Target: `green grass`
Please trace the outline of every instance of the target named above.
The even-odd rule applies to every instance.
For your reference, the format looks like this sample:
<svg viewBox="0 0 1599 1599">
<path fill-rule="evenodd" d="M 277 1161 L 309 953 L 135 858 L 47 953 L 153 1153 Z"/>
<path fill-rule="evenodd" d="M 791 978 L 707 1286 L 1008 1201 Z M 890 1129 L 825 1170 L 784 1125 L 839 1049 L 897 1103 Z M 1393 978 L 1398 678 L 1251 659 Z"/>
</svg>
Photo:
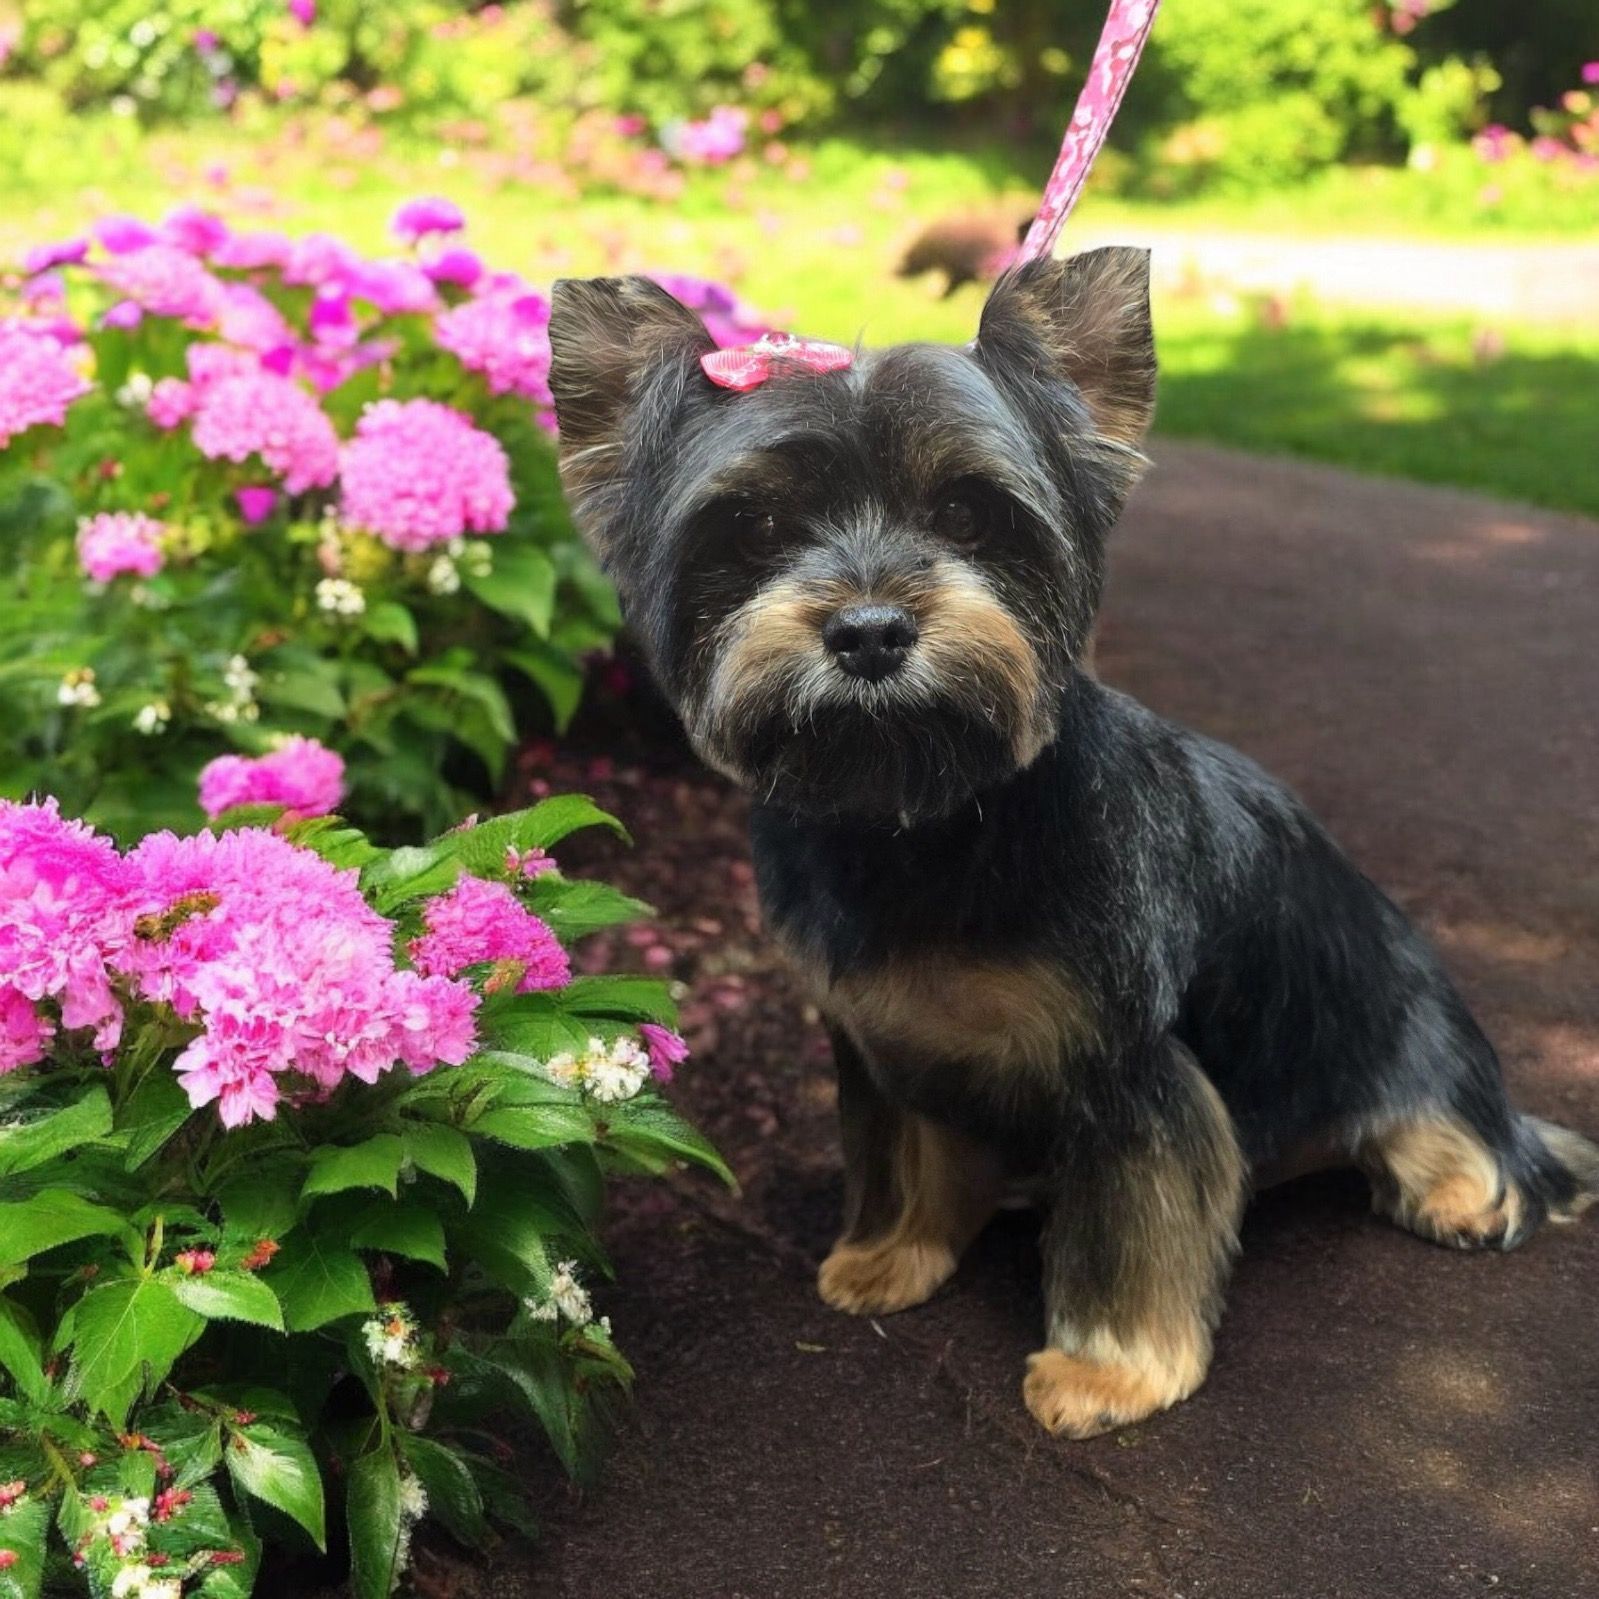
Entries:
<svg viewBox="0 0 1599 1599">
<path fill-rule="evenodd" d="M 335 230 L 367 248 L 379 248 L 394 204 L 414 192 L 448 192 L 469 212 L 473 242 L 493 260 L 542 281 L 558 275 L 652 268 L 723 277 L 778 323 L 838 339 L 963 341 L 974 333 L 982 296 L 974 286 L 946 301 L 891 274 L 904 241 L 931 217 L 976 204 L 1023 216 L 1033 198 L 1009 152 L 873 149 L 835 138 L 807 150 L 808 177 L 762 168 L 752 175 L 699 174 L 671 205 L 617 195 L 563 196 L 507 173 L 499 152 L 456 151 L 397 139 L 340 148 L 323 138 L 300 147 L 276 124 L 222 134 L 211 128 L 150 137 L 104 116 L 60 123 L 26 117 L 0 120 L 0 257 L 27 242 L 79 231 L 87 218 L 115 209 L 155 215 L 178 198 L 206 194 L 205 169 L 220 161 L 232 172 L 221 206 L 240 223 Z M 1503 350 L 1480 360 L 1478 323 L 1294 305 L 1280 328 L 1251 303 L 1222 307 L 1207 297 L 1166 295 L 1155 306 L 1163 378 L 1157 428 L 1167 434 L 1319 459 L 1599 515 L 1599 425 L 1595 424 L 1599 331 L 1491 327 Z M 1415 173 L 1331 173 L 1306 195 L 1148 207 L 1088 196 L 1074 228 L 1100 235 L 1122 225 L 1238 227 L 1295 234 L 1348 228 L 1351 214 L 1378 231 L 1398 232 L 1407 194 L 1418 213 Z"/>
</svg>

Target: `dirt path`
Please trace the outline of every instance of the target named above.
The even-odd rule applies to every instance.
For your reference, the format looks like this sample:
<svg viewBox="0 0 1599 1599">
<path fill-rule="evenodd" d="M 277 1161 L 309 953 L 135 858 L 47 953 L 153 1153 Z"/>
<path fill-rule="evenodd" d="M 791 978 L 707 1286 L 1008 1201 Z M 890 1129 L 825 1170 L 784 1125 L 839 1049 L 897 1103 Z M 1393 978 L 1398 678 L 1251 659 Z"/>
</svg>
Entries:
<svg viewBox="0 0 1599 1599">
<path fill-rule="evenodd" d="M 612 1236 L 620 1282 L 605 1303 L 641 1373 L 636 1413 L 601 1484 L 586 1500 L 552 1491 L 546 1541 L 490 1590 L 571 1599 L 1377 1599 L 1592 1599 L 1599 1591 L 1599 1221 L 1540 1237 L 1513 1257 L 1459 1257 L 1377 1223 L 1357 1181 L 1321 1178 L 1270 1194 L 1253 1207 L 1210 1382 L 1193 1401 L 1136 1429 L 1081 1445 L 1046 1440 L 1023 1415 L 1017 1387 L 1040 1321 L 1034 1222 L 1013 1216 L 991 1227 L 952 1285 L 923 1309 L 873 1324 L 828 1313 L 809 1282 L 836 1219 L 838 1180 L 828 1078 L 817 1032 L 755 931 L 739 805 L 717 781 L 670 763 L 592 772 L 573 755 L 545 775 L 559 787 L 582 781 L 621 809 L 647 847 L 619 872 L 662 908 L 663 954 L 625 947 L 695 983 L 688 1025 L 699 1050 L 678 1095 L 727 1148 L 746 1185 L 736 1201 L 701 1185 L 623 1200 Z M 1503 1053 L 1524 1104 L 1599 1135 L 1599 525 L 1320 469 L 1166 444 L 1123 529 L 1100 652 L 1103 675 L 1168 713 L 1233 740 L 1299 786 L 1361 862 L 1430 927 Z"/>
</svg>

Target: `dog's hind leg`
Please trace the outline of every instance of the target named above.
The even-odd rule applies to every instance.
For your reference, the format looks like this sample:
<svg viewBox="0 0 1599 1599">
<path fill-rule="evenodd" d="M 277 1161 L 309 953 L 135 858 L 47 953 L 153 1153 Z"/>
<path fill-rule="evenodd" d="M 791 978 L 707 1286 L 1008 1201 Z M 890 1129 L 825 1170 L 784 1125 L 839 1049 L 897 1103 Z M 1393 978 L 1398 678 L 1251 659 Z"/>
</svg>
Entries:
<svg viewBox="0 0 1599 1599">
<path fill-rule="evenodd" d="M 1048 1347 L 1030 1357 L 1022 1395 L 1033 1416 L 1051 1432 L 1082 1439 L 1141 1419 L 1190 1395 L 1208 1371 L 1212 1337 L 1249 1180 L 1229 1113 L 1187 1049 L 1169 1039 L 1146 1060 L 1117 1064 L 1118 1091 L 1129 1096 L 1121 1107 L 1087 1115 L 1064 1135 L 1052 1207 L 1043 1238 Z"/>
<path fill-rule="evenodd" d="M 852 1039 L 836 1028 L 833 1037 L 839 1080 L 839 1102 L 845 1162 L 845 1229 L 817 1276 L 820 1295 L 832 1307 L 856 1314 L 888 1313 L 924 1303 L 953 1273 L 960 1255 L 996 1209 L 1004 1187 L 997 1161 L 966 1139 L 922 1117 L 893 1107 L 877 1090 Z"/>
</svg>

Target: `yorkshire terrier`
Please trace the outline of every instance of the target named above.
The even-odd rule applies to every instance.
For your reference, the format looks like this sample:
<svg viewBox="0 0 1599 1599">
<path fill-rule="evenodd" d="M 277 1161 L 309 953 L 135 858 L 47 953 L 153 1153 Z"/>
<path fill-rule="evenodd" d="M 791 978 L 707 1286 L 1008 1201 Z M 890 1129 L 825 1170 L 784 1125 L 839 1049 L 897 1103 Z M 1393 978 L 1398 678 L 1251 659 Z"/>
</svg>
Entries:
<svg viewBox="0 0 1599 1599">
<path fill-rule="evenodd" d="M 1599 1147 L 1511 1108 L 1495 1054 L 1422 935 L 1339 850 L 1296 797 L 1237 752 L 1171 724 L 1097 681 L 1084 664 L 1104 575 L 1106 540 L 1140 471 L 1156 385 L 1146 252 L 1116 247 L 1019 267 L 996 283 L 969 347 L 906 345 L 865 353 L 827 374 L 783 366 L 747 393 L 715 386 L 698 363 L 714 345 L 695 315 L 642 277 L 558 282 L 550 327 L 563 476 L 575 517 L 618 588 L 627 619 L 702 758 L 751 791 L 758 884 L 766 916 L 828 1018 L 836 1056 L 845 1171 L 844 1232 L 818 1274 L 821 1297 L 840 1310 L 873 1315 L 919 1305 L 938 1289 L 1001 1200 L 1019 1193 L 1044 1207 L 1045 1347 L 1027 1361 L 1024 1402 L 1049 1431 L 1080 1438 L 1141 1419 L 1192 1394 L 1204 1378 L 1240 1218 L 1252 1184 L 1275 1172 L 1351 1163 L 1369 1174 L 1377 1208 L 1421 1237 L 1461 1248 L 1514 1248 L 1545 1219 L 1570 1220 L 1599 1193 Z"/>
</svg>

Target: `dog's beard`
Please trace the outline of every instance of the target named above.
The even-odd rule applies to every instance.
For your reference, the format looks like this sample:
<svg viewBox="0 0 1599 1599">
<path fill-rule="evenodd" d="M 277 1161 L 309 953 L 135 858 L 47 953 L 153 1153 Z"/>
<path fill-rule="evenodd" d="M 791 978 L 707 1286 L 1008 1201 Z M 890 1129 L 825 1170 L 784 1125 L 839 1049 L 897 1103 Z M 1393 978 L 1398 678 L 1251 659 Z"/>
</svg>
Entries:
<svg viewBox="0 0 1599 1599">
<path fill-rule="evenodd" d="M 688 728 L 704 758 L 762 799 L 802 813 L 916 821 L 948 815 L 981 789 L 1002 781 L 1032 761 L 1053 735 L 1052 698 L 1035 654 L 1017 623 L 975 572 L 944 560 L 927 572 L 874 587 L 870 597 L 906 605 L 917 619 L 919 637 L 900 671 L 877 683 L 846 675 L 821 644 L 821 626 L 836 608 L 867 597 L 850 586 L 779 581 L 758 592 L 717 631 L 704 694 L 688 709 Z"/>
</svg>

